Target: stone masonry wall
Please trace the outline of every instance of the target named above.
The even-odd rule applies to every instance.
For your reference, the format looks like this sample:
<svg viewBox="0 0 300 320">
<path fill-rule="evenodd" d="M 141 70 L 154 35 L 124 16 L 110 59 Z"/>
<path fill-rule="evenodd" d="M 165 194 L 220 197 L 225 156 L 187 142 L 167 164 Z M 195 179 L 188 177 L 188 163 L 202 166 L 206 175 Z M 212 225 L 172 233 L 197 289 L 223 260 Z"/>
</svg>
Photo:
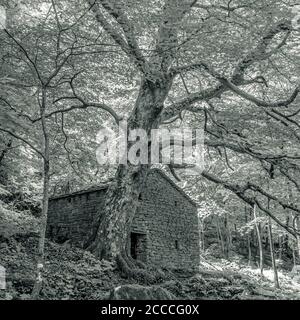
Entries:
<svg viewBox="0 0 300 320">
<path fill-rule="evenodd" d="M 140 201 L 140 205 L 133 223 L 132 231 L 146 234 L 147 248 L 147 253 L 146 262 L 155 265 L 179 268 L 196 268 L 199 263 L 199 235 L 197 213 L 196 206 L 181 192 L 176 189 L 171 182 L 164 179 L 158 171 L 152 171 L 148 177 L 146 185 Z"/>
<path fill-rule="evenodd" d="M 100 190 L 74 194 L 50 199 L 49 204 L 47 227 L 46 236 L 59 243 L 69 240 L 76 245 L 83 248 L 87 245 L 90 238 L 95 230 L 93 227 L 98 215 L 101 215 L 102 211 L 105 193 L 106 189 L 98 189 Z"/>
<path fill-rule="evenodd" d="M 178 268 L 196 268 L 199 262 L 199 238 L 197 212 L 195 204 L 168 178 L 158 170 L 151 170 L 146 182 L 145 187 L 141 195 L 140 204 L 133 222 L 132 232 L 141 234 L 142 242 L 142 247 L 146 252 L 138 252 L 138 255 L 142 257 L 142 260 L 150 264 Z M 52 198 L 49 203 L 47 230 L 47 236 L 57 242 L 62 242 L 69 240 L 76 245 L 80 247 L 85 248 L 95 231 L 94 224 L 98 216 L 103 213 L 103 206 L 106 188 L 100 188 L 92 191 L 84 191 L 69 195 Z"/>
</svg>

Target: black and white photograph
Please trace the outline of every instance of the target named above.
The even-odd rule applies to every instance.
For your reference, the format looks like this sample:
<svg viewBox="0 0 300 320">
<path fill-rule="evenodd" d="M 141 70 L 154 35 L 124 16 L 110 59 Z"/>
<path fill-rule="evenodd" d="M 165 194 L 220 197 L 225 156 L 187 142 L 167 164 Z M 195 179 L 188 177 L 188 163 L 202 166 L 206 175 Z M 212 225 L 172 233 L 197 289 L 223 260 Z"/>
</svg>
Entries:
<svg viewBox="0 0 300 320">
<path fill-rule="evenodd" d="M 201 303 L 220 300 L 235 303 L 264 300 L 300 300 L 300 2 L 294 0 L 0 0 L 0 300 L 0 304 L 20 300 L 36 301 L 71 300 L 79 306 L 81 300 L 92 302 L 99 318 L 109 316 L 130 318 L 145 315 L 191 315 L 200 317 Z M 142 308 L 138 300 L 149 301 Z"/>
</svg>

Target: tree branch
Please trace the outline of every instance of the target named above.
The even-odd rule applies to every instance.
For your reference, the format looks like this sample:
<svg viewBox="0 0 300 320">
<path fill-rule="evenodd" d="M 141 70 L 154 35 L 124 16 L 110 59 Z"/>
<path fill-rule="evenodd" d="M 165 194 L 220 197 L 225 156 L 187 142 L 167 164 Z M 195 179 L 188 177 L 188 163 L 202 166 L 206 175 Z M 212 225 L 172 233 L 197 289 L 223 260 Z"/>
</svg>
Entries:
<svg viewBox="0 0 300 320">
<path fill-rule="evenodd" d="M 116 8 L 111 2 L 104 0 L 87 0 L 91 7 L 95 15 L 96 19 L 101 25 L 104 29 L 113 39 L 121 48 L 125 53 L 134 63 L 143 74 L 147 74 L 147 64 L 137 44 L 137 42 L 133 34 L 133 28 L 130 24 L 127 18 L 120 8 Z M 109 13 L 123 30 L 123 34 L 121 35 L 102 13 L 99 5 L 99 1 L 101 3 L 103 8 Z"/>
<path fill-rule="evenodd" d="M 300 89 L 300 85 L 297 86 L 293 92 L 290 97 L 284 100 L 280 100 L 275 102 L 267 102 L 263 100 L 259 99 L 254 96 L 250 94 L 245 92 L 228 80 L 224 78 L 219 78 L 220 81 L 232 91 L 243 98 L 251 102 L 252 102 L 258 106 L 269 108 L 276 108 L 285 106 L 286 107 L 294 101 L 299 93 Z"/>
<path fill-rule="evenodd" d="M 248 190 L 248 183 L 246 186 L 242 187 L 227 182 L 203 170 L 202 175 L 203 177 L 217 184 L 221 185 L 225 188 L 236 194 L 237 196 L 245 202 L 252 206 L 255 204 L 264 212 L 271 218 L 279 225 L 292 235 L 296 237 L 297 235 L 297 231 L 283 223 L 267 209 L 266 209 L 256 197 L 250 197 L 246 195 L 245 196 L 245 191 Z M 300 210 L 296 208 L 294 208 L 290 210 L 296 211 L 298 215 L 300 211 Z M 265 192 L 264 191 L 264 195 L 269 196 L 271 196 Z M 270 197 L 274 199 L 272 200 L 276 200 L 278 199 L 272 196 Z M 283 202 L 280 201 L 280 204 L 283 205 Z M 285 208 L 289 207 L 285 205 L 284 208 Z"/>
<path fill-rule="evenodd" d="M 214 88 L 206 89 L 192 94 L 164 110 L 161 119 L 165 121 L 174 116 L 179 112 L 190 109 L 189 111 L 193 112 L 194 110 L 190 107 L 193 103 L 201 101 L 207 101 L 214 98 L 219 97 L 225 92 L 230 90 L 261 106 L 270 107 L 277 107 L 286 105 L 292 103 L 296 97 L 299 91 L 299 87 L 295 89 L 295 90 L 289 99 L 271 104 L 256 98 L 244 92 L 238 88 L 239 86 L 254 83 L 262 83 L 266 85 L 266 82 L 264 78 L 260 76 L 250 80 L 245 80 L 244 77 L 245 72 L 250 66 L 256 62 L 262 61 L 267 59 L 277 52 L 285 43 L 291 31 L 291 25 L 290 21 L 281 21 L 269 28 L 269 29 L 255 48 L 244 57 L 236 66 L 230 80 L 228 80 L 219 74 L 210 66 L 205 62 L 201 61 L 189 65 L 170 69 L 170 76 L 174 77 L 182 72 L 186 72 L 196 70 L 203 70 L 207 72 L 212 76 L 220 81 L 222 83 Z M 286 32 L 285 36 L 281 42 L 272 50 L 267 51 L 267 49 L 274 37 L 281 32 Z"/>
<path fill-rule="evenodd" d="M 33 145 L 28 141 L 22 137 L 18 135 L 7 129 L 3 128 L 0 127 L 0 131 L 6 132 L 7 133 L 13 137 L 25 143 L 26 144 L 34 151 L 40 156 L 44 159 L 45 158 L 42 152 L 39 150 Z"/>
</svg>

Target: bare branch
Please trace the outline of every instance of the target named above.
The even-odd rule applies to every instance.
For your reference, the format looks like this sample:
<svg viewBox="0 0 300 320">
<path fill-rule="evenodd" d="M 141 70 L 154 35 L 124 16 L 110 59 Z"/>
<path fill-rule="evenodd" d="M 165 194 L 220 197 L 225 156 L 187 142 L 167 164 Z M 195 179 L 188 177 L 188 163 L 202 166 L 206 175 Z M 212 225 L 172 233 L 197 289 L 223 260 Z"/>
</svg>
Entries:
<svg viewBox="0 0 300 320">
<path fill-rule="evenodd" d="M 105 0 L 87 0 L 91 7 L 95 15 L 96 19 L 101 25 L 104 29 L 113 39 L 121 48 L 126 54 L 135 64 L 142 73 L 147 74 L 147 65 L 145 60 L 141 53 L 133 34 L 133 29 L 128 20 L 122 12 L 122 10 L 118 9 L 109 2 Z M 105 9 L 115 20 L 122 29 L 124 33 L 121 35 L 116 29 L 107 19 L 101 12 L 101 8 L 99 5 L 99 1 Z"/>
<path fill-rule="evenodd" d="M 281 21 L 276 24 L 270 27 L 269 29 L 259 42 L 257 46 L 244 57 L 237 65 L 233 73 L 231 81 L 236 84 L 242 81 L 245 72 L 247 68 L 248 68 L 256 62 L 262 61 L 267 59 L 277 52 L 286 42 L 287 39 L 290 34 L 291 28 L 291 21 Z M 269 45 L 276 35 L 282 32 L 286 32 L 286 34 L 282 41 L 272 50 L 266 51 Z"/>
<path fill-rule="evenodd" d="M 249 190 L 249 186 L 248 184 L 243 187 L 233 184 L 227 182 L 203 170 L 202 176 L 210 181 L 220 185 L 234 193 L 241 199 L 247 203 L 252 206 L 255 204 L 272 219 L 279 225 L 292 235 L 296 237 L 297 235 L 297 230 L 288 226 L 282 222 L 267 209 L 261 203 L 256 197 L 252 197 L 245 195 L 245 191 Z M 291 207 L 289 208 L 294 211 L 298 214 L 300 213 L 299 209 L 289 205 L 279 200 L 275 197 L 265 192 L 264 191 L 264 195 L 273 200 L 277 201 L 285 208 Z M 261 189 L 256 191 L 262 191 Z"/>
<path fill-rule="evenodd" d="M 245 99 L 254 103 L 258 106 L 269 108 L 287 107 L 289 105 L 294 101 L 299 93 L 300 89 L 300 85 L 297 86 L 293 92 L 290 97 L 284 100 L 280 100 L 275 102 L 267 102 L 263 100 L 259 99 L 252 95 L 242 90 L 237 86 L 235 85 L 230 81 L 224 78 L 219 78 L 220 81 L 232 91 Z"/>
<path fill-rule="evenodd" d="M 24 138 L 7 129 L 3 128 L 0 127 L 0 131 L 6 132 L 7 133 L 13 137 L 23 142 L 27 145 L 40 156 L 44 159 L 45 158 L 42 152 L 36 148 L 36 147 Z"/>
<path fill-rule="evenodd" d="M 10 38 L 14 41 L 24 54 L 30 64 L 34 70 L 41 84 L 43 85 L 44 82 L 40 74 L 36 64 L 31 58 L 29 54 L 25 48 L 12 34 L 7 31 L 7 29 L 4 29 L 4 31 L 9 37 Z"/>
<path fill-rule="evenodd" d="M 238 63 L 234 70 L 234 71 L 230 81 L 219 74 L 210 66 L 205 62 L 201 61 L 189 65 L 170 69 L 170 76 L 174 77 L 178 74 L 195 70 L 203 70 L 207 72 L 212 76 L 220 81 L 221 85 L 194 93 L 165 109 L 162 116 L 162 121 L 165 121 L 174 116 L 183 110 L 196 111 L 190 107 L 193 103 L 201 101 L 207 101 L 214 98 L 219 97 L 225 92 L 231 90 L 249 100 L 261 106 L 270 107 L 277 107 L 286 105 L 292 103 L 296 97 L 299 91 L 297 87 L 289 99 L 269 104 L 243 92 L 243 91 L 238 88 L 239 86 L 253 83 L 260 83 L 267 84 L 264 78 L 260 76 L 250 80 L 245 80 L 244 77 L 245 71 L 256 62 L 262 61 L 267 59 L 277 52 L 285 43 L 291 31 L 291 23 L 288 21 L 280 21 L 269 29 L 259 42 L 257 46 Z M 277 34 L 285 31 L 285 35 L 283 39 L 274 49 L 267 51 L 268 48 L 271 42 Z"/>
<path fill-rule="evenodd" d="M 112 108 L 104 104 L 99 103 L 85 102 L 81 105 L 74 105 L 64 109 L 59 109 L 49 113 L 44 117 L 48 118 L 56 114 L 63 113 L 67 113 L 73 110 L 80 109 L 95 108 L 104 110 L 111 114 L 117 123 L 119 123 L 122 119 Z M 78 98 L 74 97 L 62 97 L 58 100 L 64 100 L 77 99 L 78 101 Z M 39 118 L 35 118 L 33 122 L 39 121 L 41 119 Z"/>
</svg>

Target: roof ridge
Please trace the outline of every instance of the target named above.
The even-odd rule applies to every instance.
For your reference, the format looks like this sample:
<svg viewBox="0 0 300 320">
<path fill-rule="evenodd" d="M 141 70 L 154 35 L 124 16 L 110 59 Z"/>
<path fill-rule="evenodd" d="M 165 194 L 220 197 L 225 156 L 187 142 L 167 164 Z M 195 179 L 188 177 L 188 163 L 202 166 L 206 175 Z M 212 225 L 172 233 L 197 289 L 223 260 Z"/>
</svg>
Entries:
<svg viewBox="0 0 300 320">
<path fill-rule="evenodd" d="M 62 198 L 66 198 L 70 196 L 73 196 L 87 193 L 92 192 L 94 192 L 106 189 L 110 186 L 108 185 L 115 179 L 111 179 L 101 185 L 92 186 L 86 189 L 83 189 L 69 193 L 67 193 L 49 197 L 49 200 L 53 200 Z M 197 204 L 189 195 L 185 193 L 185 191 L 176 184 L 162 169 L 156 168 L 151 168 L 148 174 L 152 172 L 156 172 L 160 174 L 160 176 L 166 180 L 179 192 L 188 200 L 194 205 L 197 206 Z"/>
<path fill-rule="evenodd" d="M 52 195 L 54 196 L 49 197 L 49 200 L 55 199 L 64 198 L 75 195 L 84 194 L 86 193 L 99 191 L 108 188 L 109 184 L 107 184 L 109 183 L 97 186 L 93 186 L 89 188 L 85 189 L 81 189 L 70 193 L 66 193 L 57 195 Z"/>
</svg>

